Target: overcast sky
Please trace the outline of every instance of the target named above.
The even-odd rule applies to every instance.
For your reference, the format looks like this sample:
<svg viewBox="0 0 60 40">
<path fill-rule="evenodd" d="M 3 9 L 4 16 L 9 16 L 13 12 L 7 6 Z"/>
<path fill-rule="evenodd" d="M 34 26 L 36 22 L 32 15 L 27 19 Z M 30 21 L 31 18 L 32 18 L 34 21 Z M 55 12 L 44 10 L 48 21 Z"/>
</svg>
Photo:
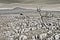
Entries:
<svg viewBox="0 0 60 40">
<path fill-rule="evenodd" d="M 39 3 L 42 4 L 40 3 L 46 4 L 44 3 L 49 4 L 60 4 L 60 0 L 0 0 L 0 3 Z"/>
</svg>

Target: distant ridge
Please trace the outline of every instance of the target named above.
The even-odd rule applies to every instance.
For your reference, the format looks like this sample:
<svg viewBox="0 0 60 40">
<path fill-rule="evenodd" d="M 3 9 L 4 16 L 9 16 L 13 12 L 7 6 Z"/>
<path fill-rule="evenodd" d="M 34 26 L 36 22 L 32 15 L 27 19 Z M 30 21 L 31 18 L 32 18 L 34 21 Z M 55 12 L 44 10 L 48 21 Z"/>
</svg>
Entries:
<svg viewBox="0 0 60 40">
<path fill-rule="evenodd" d="M 28 9 L 23 8 L 19 7 L 16 7 L 12 9 L 3 9 L 1 10 L 0 8 L 0 14 L 8 14 L 13 13 L 11 14 L 23 13 L 27 13 L 36 12 L 36 10 Z"/>
</svg>

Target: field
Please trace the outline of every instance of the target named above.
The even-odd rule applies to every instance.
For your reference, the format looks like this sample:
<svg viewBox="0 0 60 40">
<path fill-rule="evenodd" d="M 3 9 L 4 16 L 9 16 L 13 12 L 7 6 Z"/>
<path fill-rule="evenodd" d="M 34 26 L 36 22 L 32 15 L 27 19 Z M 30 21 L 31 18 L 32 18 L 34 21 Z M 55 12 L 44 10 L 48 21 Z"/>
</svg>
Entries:
<svg viewBox="0 0 60 40">
<path fill-rule="evenodd" d="M 7 10 L 9 9 L 1 10 L 0 11 L 0 40 L 60 40 L 59 38 L 60 34 L 60 11 L 50 11 L 42 10 L 40 11 L 42 12 L 38 12 L 38 10 L 28 9 L 20 8 L 16 8 L 14 9 L 10 10 L 12 9 Z M 41 16 L 40 14 L 41 13 Z M 56 36 L 57 36 L 57 37 L 56 38 Z"/>
</svg>

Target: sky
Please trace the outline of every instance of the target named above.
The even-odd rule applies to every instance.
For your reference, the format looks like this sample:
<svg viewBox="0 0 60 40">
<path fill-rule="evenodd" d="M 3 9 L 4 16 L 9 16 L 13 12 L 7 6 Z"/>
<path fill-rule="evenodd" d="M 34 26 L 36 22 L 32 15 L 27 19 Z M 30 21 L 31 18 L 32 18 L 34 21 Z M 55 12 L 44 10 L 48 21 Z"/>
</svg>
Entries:
<svg viewBox="0 0 60 40">
<path fill-rule="evenodd" d="M 0 3 L 8 3 L 6 4 L 15 3 L 24 3 L 28 4 L 29 2 L 29 4 L 33 3 L 36 4 L 34 3 L 39 4 L 60 4 L 60 0 L 0 0 Z"/>
</svg>

